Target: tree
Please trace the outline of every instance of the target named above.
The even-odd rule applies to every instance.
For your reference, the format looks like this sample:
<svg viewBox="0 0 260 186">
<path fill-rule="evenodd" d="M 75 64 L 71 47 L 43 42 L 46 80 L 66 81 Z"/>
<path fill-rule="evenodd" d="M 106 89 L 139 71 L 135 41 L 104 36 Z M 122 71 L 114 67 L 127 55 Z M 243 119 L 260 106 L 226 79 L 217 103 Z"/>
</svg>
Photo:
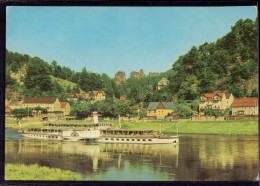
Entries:
<svg viewBox="0 0 260 186">
<path fill-rule="evenodd" d="M 11 112 L 12 116 L 13 115 L 20 120 L 24 117 L 28 116 L 32 116 L 32 108 L 20 108 L 16 109 L 13 109 Z"/>
<path fill-rule="evenodd" d="M 35 57 L 30 60 L 28 66 L 27 64 L 26 76 L 24 84 L 25 88 L 25 94 L 28 96 L 32 96 L 32 97 L 45 95 L 49 92 L 50 92 L 53 87 L 52 86 L 52 82 L 50 76 L 50 72 L 44 61 L 39 58 Z"/>
<path fill-rule="evenodd" d="M 78 118 L 85 118 L 91 115 L 91 111 L 90 108 L 91 104 L 86 102 L 80 102 L 72 106 L 72 109 L 71 114 L 76 116 Z"/>
<path fill-rule="evenodd" d="M 121 115 L 122 116 L 126 116 L 130 113 L 130 109 L 129 102 L 123 101 L 121 101 L 117 100 L 119 101 L 114 101 L 114 103 L 112 107 L 114 112 L 112 114 L 115 116 Z"/>
<path fill-rule="evenodd" d="M 83 67 L 80 75 L 79 84 L 80 88 L 85 91 L 90 91 L 89 87 L 88 80 L 89 77 L 87 72 L 86 67 Z"/>
<path fill-rule="evenodd" d="M 204 109 L 203 113 L 204 111 L 204 115 L 211 116 L 219 117 L 220 115 L 224 115 L 223 114 L 220 110 L 216 109 L 208 108 L 209 109 Z"/>
<path fill-rule="evenodd" d="M 37 117 L 39 113 L 47 113 L 47 108 L 44 108 L 39 106 L 37 107 L 32 108 L 33 111 L 36 111 L 36 115 Z"/>
<path fill-rule="evenodd" d="M 100 101 L 99 101 L 95 103 L 95 105 L 97 108 L 98 112 L 102 114 L 102 116 L 107 117 L 113 117 L 117 114 L 114 114 L 113 110 L 113 106 L 114 104 L 112 99 L 108 99 Z"/>
<path fill-rule="evenodd" d="M 251 97 L 258 97 L 258 93 L 257 89 L 253 89 L 251 93 Z"/>
<path fill-rule="evenodd" d="M 80 89 L 78 85 L 76 86 L 74 86 L 72 90 L 72 93 L 80 93 Z"/>
<path fill-rule="evenodd" d="M 181 102 L 183 103 L 177 103 L 176 106 L 176 110 L 179 116 L 181 117 L 188 118 L 186 117 L 191 117 L 193 114 L 192 110 L 189 105 L 185 104 L 187 103 Z"/>
<path fill-rule="evenodd" d="M 199 99 L 195 99 L 195 101 L 194 99 L 191 105 L 191 109 L 194 111 L 198 111 L 199 105 Z"/>
<path fill-rule="evenodd" d="M 66 91 L 67 93 L 71 93 L 72 91 L 71 85 L 70 85 L 66 87 Z"/>
<path fill-rule="evenodd" d="M 194 75 L 190 75 L 185 78 L 184 81 L 182 81 L 178 94 L 178 98 L 185 100 L 194 100 L 200 93 L 199 83 L 200 83 Z"/>
</svg>

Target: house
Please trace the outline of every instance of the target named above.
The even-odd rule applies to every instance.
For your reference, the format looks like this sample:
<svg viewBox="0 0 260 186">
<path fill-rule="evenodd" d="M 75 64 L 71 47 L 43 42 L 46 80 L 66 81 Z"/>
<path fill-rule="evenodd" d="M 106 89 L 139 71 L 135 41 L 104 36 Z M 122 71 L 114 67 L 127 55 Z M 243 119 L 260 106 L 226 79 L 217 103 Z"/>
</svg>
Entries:
<svg viewBox="0 0 260 186">
<path fill-rule="evenodd" d="M 105 100 L 106 99 L 106 95 L 104 91 L 100 90 L 96 91 L 92 91 L 91 93 L 94 100 L 95 101 Z"/>
<path fill-rule="evenodd" d="M 73 93 L 70 93 L 66 94 L 68 102 L 69 101 L 74 101 L 83 100 L 87 100 L 88 99 L 88 95 L 86 94 L 81 94 Z"/>
<path fill-rule="evenodd" d="M 120 96 L 119 100 L 124 101 L 127 99 L 127 96 L 121 95 L 123 96 Z"/>
<path fill-rule="evenodd" d="M 157 90 L 159 90 L 164 87 L 168 85 L 169 85 L 169 80 L 167 80 L 167 79 L 163 77 L 158 83 L 157 86 Z"/>
<path fill-rule="evenodd" d="M 64 116 L 68 116 L 69 115 L 71 111 L 71 107 L 69 103 L 67 102 L 60 102 L 61 108 L 62 112 L 63 110 Z"/>
<path fill-rule="evenodd" d="M 78 98 L 77 94 L 73 93 L 67 93 L 66 96 L 68 101 L 77 101 L 78 99 Z"/>
<path fill-rule="evenodd" d="M 36 107 L 47 108 L 48 113 L 49 112 L 53 112 L 62 111 L 60 102 L 58 98 L 56 97 L 47 98 L 41 97 L 43 98 L 24 98 L 22 105 L 23 108 L 34 108 Z"/>
<path fill-rule="evenodd" d="M 5 115 L 11 115 L 12 108 L 9 106 L 5 106 Z"/>
<path fill-rule="evenodd" d="M 174 102 L 150 102 L 147 109 L 147 117 L 150 118 L 164 119 L 167 115 L 172 114 L 173 112 L 176 108 L 174 104 L 172 103 Z"/>
<path fill-rule="evenodd" d="M 230 107 L 234 100 L 232 93 L 226 93 L 218 92 L 219 91 L 212 93 L 205 93 L 200 96 L 199 103 L 199 112 L 201 112 L 205 109 L 211 109 L 224 110 Z"/>
<path fill-rule="evenodd" d="M 232 109 L 232 115 L 258 115 L 258 98 L 242 98 L 238 99 L 234 99 L 234 101 L 231 107 Z"/>
<path fill-rule="evenodd" d="M 5 115 L 8 116 L 12 116 L 12 112 L 11 114 L 12 110 L 17 109 L 23 108 L 22 107 L 22 106 L 20 102 L 11 104 L 11 101 L 10 103 L 9 101 L 10 104 L 6 105 L 5 108 Z"/>
</svg>

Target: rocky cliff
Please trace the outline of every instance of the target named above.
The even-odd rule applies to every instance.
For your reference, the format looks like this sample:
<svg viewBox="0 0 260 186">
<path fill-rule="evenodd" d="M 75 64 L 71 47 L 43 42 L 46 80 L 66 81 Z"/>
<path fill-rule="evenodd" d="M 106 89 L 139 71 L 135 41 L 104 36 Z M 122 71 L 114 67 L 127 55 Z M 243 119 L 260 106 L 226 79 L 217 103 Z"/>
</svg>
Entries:
<svg viewBox="0 0 260 186">
<path fill-rule="evenodd" d="M 124 71 L 118 71 L 115 75 L 114 80 L 117 85 L 121 85 L 125 83 L 126 79 L 126 76 Z"/>
<path fill-rule="evenodd" d="M 143 77 L 144 75 L 143 69 L 139 69 L 141 70 L 139 72 L 133 71 L 130 73 L 130 77 L 133 78 L 137 78 L 138 79 Z"/>
</svg>

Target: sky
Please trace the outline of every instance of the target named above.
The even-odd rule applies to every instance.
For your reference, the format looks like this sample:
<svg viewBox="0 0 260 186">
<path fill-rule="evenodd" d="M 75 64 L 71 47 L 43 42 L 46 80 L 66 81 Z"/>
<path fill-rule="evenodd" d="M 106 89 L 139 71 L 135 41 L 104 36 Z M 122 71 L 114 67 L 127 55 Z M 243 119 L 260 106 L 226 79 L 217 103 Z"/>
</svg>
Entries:
<svg viewBox="0 0 260 186">
<path fill-rule="evenodd" d="M 99 73 L 105 73 L 112 78 L 118 70 L 125 71 L 128 78 L 131 71 L 138 71 L 143 68 L 145 74 L 152 72 L 163 72 L 169 70 L 180 55 L 183 55 L 190 50 L 192 46 L 199 46 L 206 42 L 213 42 L 231 31 L 231 27 L 240 19 L 245 19 L 249 18 L 255 20 L 257 15 L 257 11 L 256 7 L 249 6 L 235 7 L 37 7 L 16 6 L 12 7 L 7 7 L 6 30 L 6 48 L 11 51 L 39 57 L 50 64 L 54 59 L 59 65 L 68 67 L 77 72 L 81 72 L 82 68 L 86 67 L 88 71 Z"/>
</svg>

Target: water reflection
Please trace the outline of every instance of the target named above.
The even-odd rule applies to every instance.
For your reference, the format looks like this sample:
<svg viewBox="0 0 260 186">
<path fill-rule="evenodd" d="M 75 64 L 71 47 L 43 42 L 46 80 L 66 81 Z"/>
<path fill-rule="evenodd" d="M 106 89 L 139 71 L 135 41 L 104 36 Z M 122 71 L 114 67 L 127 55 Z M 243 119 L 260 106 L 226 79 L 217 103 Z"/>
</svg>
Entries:
<svg viewBox="0 0 260 186">
<path fill-rule="evenodd" d="M 26 140 L 20 140 L 16 141 L 6 141 L 5 150 L 6 158 L 6 162 L 11 163 L 22 163 L 29 164 L 36 163 L 42 165 L 65 169 L 69 169 L 75 172 L 79 172 L 83 174 L 95 173 L 99 170 L 104 171 L 112 167 L 116 167 L 118 169 L 124 169 L 127 163 L 139 165 L 142 161 L 151 162 L 147 164 L 157 164 L 160 166 L 167 166 L 169 159 L 164 159 L 163 156 L 166 155 L 172 159 L 176 168 L 178 165 L 178 158 L 179 146 L 171 144 L 157 145 L 127 144 L 89 144 L 77 142 L 42 141 Z"/>
<path fill-rule="evenodd" d="M 5 142 L 5 159 L 7 163 L 19 163 L 32 164 L 36 163 L 40 165 L 70 170 L 81 174 L 87 181 L 91 178 L 95 178 L 95 180 L 149 180 L 168 181 L 219 180 L 252 180 L 257 175 L 258 169 L 258 144 L 257 137 L 239 137 L 203 135 L 194 135 L 192 136 L 181 136 L 179 145 L 169 144 L 165 144 L 161 145 L 157 144 L 152 145 L 134 144 L 91 144 L 76 142 L 42 141 L 28 140 L 9 140 Z"/>
<path fill-rule="evenodd" d="M 258 172 L 258 140 L 257 136 L 225 136 L 203 135 L 194 135 L 192 136 L 187 136 L 183 137 L 180 146 L 180 156 L 179 161 L 181 169 L 177 179 L 180 180 L 210 180 L 226 181 L 233 180 L 253 180 L 256 176 Z M 185 173 L 189 172 L 189 174 Z"/>
</svg>

